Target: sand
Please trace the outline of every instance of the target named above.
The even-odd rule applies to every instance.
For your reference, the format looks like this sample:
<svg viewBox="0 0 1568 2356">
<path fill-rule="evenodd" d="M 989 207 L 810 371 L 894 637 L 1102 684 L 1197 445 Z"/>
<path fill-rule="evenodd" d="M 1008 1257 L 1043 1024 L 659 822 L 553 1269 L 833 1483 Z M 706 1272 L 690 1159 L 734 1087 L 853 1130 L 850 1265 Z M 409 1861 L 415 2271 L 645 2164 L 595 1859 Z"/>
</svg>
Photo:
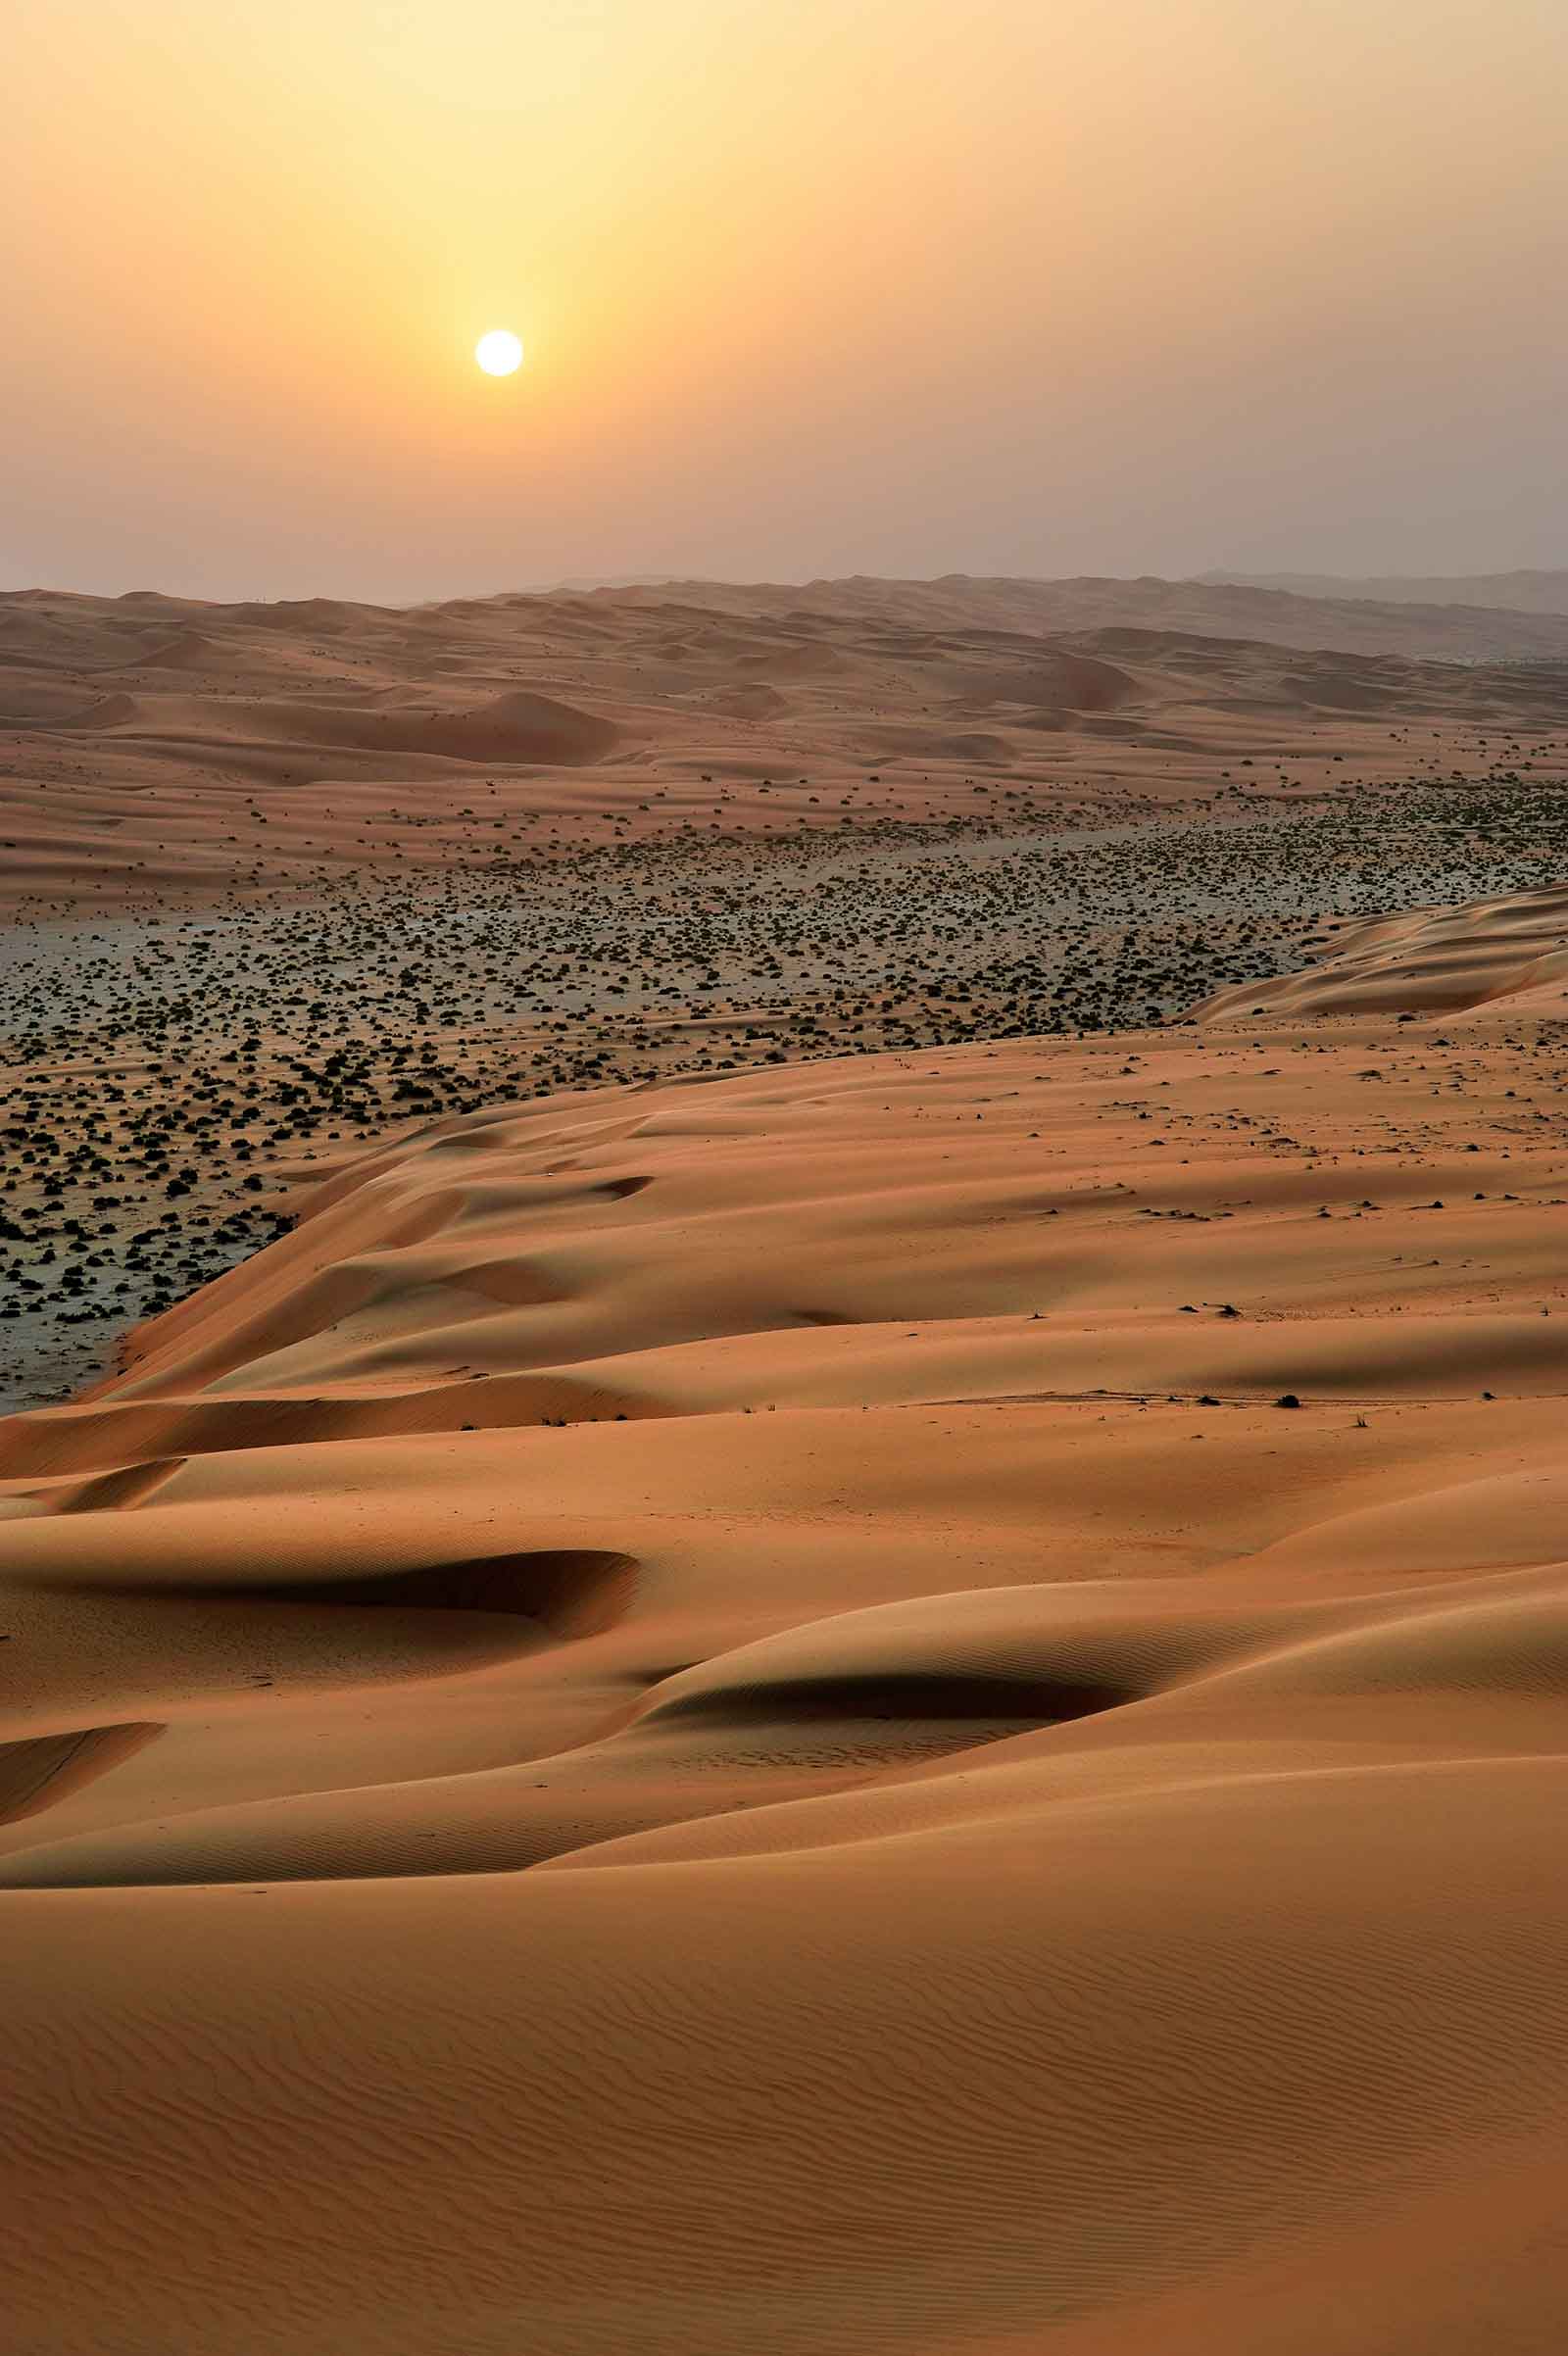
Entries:
<svg viewBox="0 0 1568 2356">
<path fill-rule="evenodd" d="M 7 1821 L 0 1835 L 11 2344 L 30 2356 L 1436 2356 L 1556 2348 L 1568 2276 L 1558 2198 L 1567 2100 L 1563 1878 L 1568 1173 L 1561 1020 L 1523 1001 L 1465 1014 L 1250 1012 L 1108 1037 L 1015 1037 L 579 1089 L 438 1118 L 352 1154 L 292 1200 L 292 1232 L 134 1333 L 123 1370 L 78 1400 L 0 1423 Z M 1504 917 L 1469 918 L 1479 972 Z"/>
</svg>

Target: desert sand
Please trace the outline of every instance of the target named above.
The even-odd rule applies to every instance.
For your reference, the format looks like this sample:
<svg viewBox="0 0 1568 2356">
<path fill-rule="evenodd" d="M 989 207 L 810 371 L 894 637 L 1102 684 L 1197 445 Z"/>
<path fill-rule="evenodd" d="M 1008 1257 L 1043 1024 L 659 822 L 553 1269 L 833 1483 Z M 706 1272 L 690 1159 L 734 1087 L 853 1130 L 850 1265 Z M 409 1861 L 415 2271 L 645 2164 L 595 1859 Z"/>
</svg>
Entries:
<svg viewBox="0 0 1568 2356">
<path fill-rule="evenodd" d="M 285 1239 L 140 1332 L 129 1368 L 88 1398 L 3 1426 L 10 1814 L 4 1838 L 13 2345 L 53 2350 L 1060 2350 L 1547 2348 L 1568 2285 L 1555 2201 L 1568 2089 L 1562 2000 L 1563 1402 L 1568 1394 L 1568 1152 L 1557 1115 L 1562 1025 L 1494 1013 L 1465 1024 L 1251 1019 L 1086 1041 L 1025 1040 L 585 1092 L 447 1120 L 326 1180 Z"/>
<path fill-rule="evenodd" d="M 833 584 L 780 614 L 762 592 L 634 591 L 545 601 L 454 611 L 173 609 L 174 600 L 19 600 L 36 707 L 16 737 L 0 1343 L 31 1402 L 0 1421 L 0 2078 L 9 2095 L 0 2305 L 22 2356 L 1546 2356 L 1568 2302 L 1563 1873 L 1568 1348 L 1568 898 L 1552 879 L 1565 720 L 1553 672 L 1177 638 L 1121 652 L 988 641 L 985 600 L 1059 584 L 965 584 L 965 647 L 866 653 L 872 631 L 936 630 L 952 586 Z M 954 712 L 906 715 L 915 662 L 973 714 L 1002 677 L 988 753 L 934 750 Z M 869 770 L 882 679 L 921 751 Z M 772 702 L 714 714 L 760 642 Z M 492 786 L 503 849 L 475 847 Z"/>
</svg>

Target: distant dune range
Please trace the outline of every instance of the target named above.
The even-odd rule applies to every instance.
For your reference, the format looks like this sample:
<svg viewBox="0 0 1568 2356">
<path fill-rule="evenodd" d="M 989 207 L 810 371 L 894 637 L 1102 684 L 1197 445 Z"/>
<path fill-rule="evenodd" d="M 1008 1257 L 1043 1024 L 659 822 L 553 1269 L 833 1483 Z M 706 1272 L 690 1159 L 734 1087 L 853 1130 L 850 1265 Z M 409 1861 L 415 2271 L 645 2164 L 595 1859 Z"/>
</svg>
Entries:
<svg viewBox="0 0 1568 2356">
<path fill-rule="evenodd" d="M 0 1927 L 7 1940 L 8 2311 L 19 2347 L 65 2352 L 550 2356 L 953 2356 L 1468 2355 L 1554 2347 L 1568 2285 L 1557 2195 L 1568 2108 L 1563 1710 L 1568 1692 L 1568 1257 L 1562 1028 L 1504 1008 L 1456 1025 L 1268 1015 L 1103 1039 L 1012 1041 L 575 1094 L 444 1121 L 325 1174 L 292 1234 L 135 1335 L 123 1372 L 75 1403 L 0 1423 L 4 1663 Z M 1546 904 L 1447 916 L 1482 967 L 1507 930 L 1535 956 Z M 1325 964 L 1429 962 L 1437 920 L 1357 934 Z"/>
<path fill-rule="evenodd" d="M 1202 588 L 1227 586 L 1286 592 L 1297 598 L 1378 605 L 1394 603 L 1508 611 L 1512 614 L 1568 614 L 1568 570 L 1520 568 L 1492 574 L 1457 576 L 1432 575 L 1391 575 L 1357 578 L 1306 573 L 1247 574 L 1213 571 L 1199 577 Z"/>
<path fill-rule="evenodd" d="M 0 902 L 35 913 L 311 887 L 348 872 L 559 851 L 578 842 L 717 826 L 731 831 L 972 817 L 990 811 L 1175 805 L 1216 789 L 1283 794 L 1486 764 L 1509 746 L 1523 759 L 1568 735 L 1568 614 L 1301 598 L 1271 590 L 1153 581 L 986 581 L 956 577 L 932 582 L 830 581 L 775 588 L 693 582 L 467 600 L 407 612 L 321 600 L 218 607 L 142 592 L 112 600 L 32 591 L 0 598 Z"/>
</svg>

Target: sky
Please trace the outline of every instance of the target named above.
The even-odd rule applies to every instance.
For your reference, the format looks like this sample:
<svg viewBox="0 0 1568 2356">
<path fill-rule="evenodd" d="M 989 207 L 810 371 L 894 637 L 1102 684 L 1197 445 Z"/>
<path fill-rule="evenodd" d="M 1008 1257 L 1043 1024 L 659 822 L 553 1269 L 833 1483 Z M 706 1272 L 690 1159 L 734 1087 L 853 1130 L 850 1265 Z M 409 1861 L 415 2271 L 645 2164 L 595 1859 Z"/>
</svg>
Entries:
<svg viewBox="0 0 1568 2356">
<path fill-rule="evenodd" d="M 1 6 L 0 585 L 407 602 L 577 577 L 654 573 L 792 581 L 836 574 L 1470 570 L 1568 564 L 1568 0 L 4 0 Z M 498 381 L 473 366 L 476 337 L 499 325 L 523 338 L 524 369 Z"/>
</svg>

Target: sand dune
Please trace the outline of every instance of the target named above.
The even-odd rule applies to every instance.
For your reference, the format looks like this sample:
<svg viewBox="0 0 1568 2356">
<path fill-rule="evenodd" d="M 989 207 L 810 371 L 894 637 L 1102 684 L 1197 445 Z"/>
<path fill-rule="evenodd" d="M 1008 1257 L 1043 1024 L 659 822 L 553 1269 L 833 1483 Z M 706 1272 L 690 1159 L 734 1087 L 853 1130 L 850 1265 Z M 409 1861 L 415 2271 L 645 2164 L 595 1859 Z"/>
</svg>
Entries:
<svg viewBox="0 0 1568 2356">
<path fill-rule="evenodd" d="M 1400 1012 L 1459 1013 L 1507 1002 L 1522 1011 L 1560 1016 L 1568 1000 L 1568 886 L 1550 885 L 1532 892 L 1334 927 L 1324 953 L 1306 969 L 1272 981 L 1220 991 L 1192 1010 L 1199 1019 L 1261 1012 L 1274 1016 Z"/>
<path fill-rule="evenodd" d="M 237 703 L 217 697 L 110 696 L 81 714 L 75 725 L 176 745 L 189 742 L 243 743 L 250 741 L 368 754 L 413 753 L 473 762 L 584 762 L 610 751 L 618 735 L 611 724 L 549 698 L 518 691 L 461 712 L 277 702 Z"/>
<path fill-rule="evenodd" d="M 0 1424 L 6 1667 L 0 1910 L 8 1939 L 9 2311 L 25 2349 L 165 2351 L 799 2352 L 1459 2351 L 1554 2346 L 1568 2266 L 1550 2196 L 1568 2103 L 1559 1848 L 1568 1630 L 1559 1435 L 1568 1376 L 1556 1033 L 1508 1012 L 1466 1026 L 1249 1021 L 1099 1040 L 1018 1040 L 562 1097 L 435 1123 L 327 1178 L 289 1236 L 137 1334 L 123 1371 L 82 1400 Z"/>
</svg>

